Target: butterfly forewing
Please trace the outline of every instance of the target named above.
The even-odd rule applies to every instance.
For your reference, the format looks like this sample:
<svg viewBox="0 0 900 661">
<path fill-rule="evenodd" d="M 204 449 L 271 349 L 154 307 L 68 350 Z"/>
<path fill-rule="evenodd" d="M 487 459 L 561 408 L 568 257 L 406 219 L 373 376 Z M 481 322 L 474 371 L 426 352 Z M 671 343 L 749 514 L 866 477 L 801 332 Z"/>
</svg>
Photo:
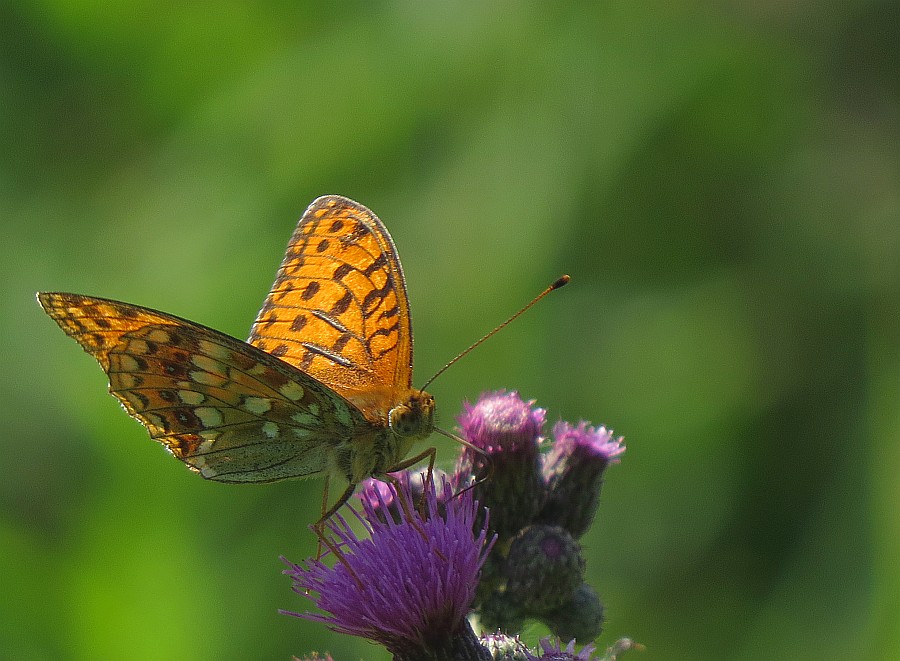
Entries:
<svg viewBox="0 0 900 661">
<path fill-rule="evenodd" d="M 399 391 L 410 389 L 412 373 L 412 338 L 409 312 L 402 269 L 392 240 L 380 220 L 364 206 L 340 196 L 326 196 L 318 199 L 307 209 L 291 239 L 276 280 L 252 328 L 249 343 L 279 357 L 353 400 L 361 392 L 382 392 L 389 403 Z M 384 424 L 386 405 L 359 406 L 372 423 Z"/>
<path fill-rule="evenodd" d="M 359 411 L 342 397 L 309 376 L 261 350 L 212 329 L 158 311 L 119 302 L 72 294 L 45 293 L 38 295 L 42 306 L 57 323 L 99 361 L 109 376 L 110 390 L 122 403 L 128 412 L 146 426 L 152 437 L 166 445 L 172 453 L 206 478 L 228 482 L 260 482 L 313 475 L 328 469 L 335 448 L 351 439 L 352 431 L 368 424 Z"/>
</svg>

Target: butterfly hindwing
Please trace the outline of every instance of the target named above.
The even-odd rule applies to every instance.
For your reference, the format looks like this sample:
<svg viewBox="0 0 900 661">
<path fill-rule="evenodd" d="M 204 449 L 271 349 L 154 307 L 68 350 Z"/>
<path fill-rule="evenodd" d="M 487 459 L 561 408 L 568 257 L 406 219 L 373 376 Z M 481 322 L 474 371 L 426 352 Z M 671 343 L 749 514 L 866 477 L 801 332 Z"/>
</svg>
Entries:
<svg viewBox="0 0 900 661">
<path fill-rule="evenodd" d="M 260 482 L 313 475 L 328 469 L 334 451 L 366 422 L 359 411 L 344 398 L 306 374 L 256 348 L 227 335 L 192 322 L 140 306 L 72 294 L 44 293 L 39 298 L 43 307 L 58 324 L 100 362 L 109 377 L 111 391 L 129 412 L 177 457 L 206 478 L 229 482 Z"/>
</svg>

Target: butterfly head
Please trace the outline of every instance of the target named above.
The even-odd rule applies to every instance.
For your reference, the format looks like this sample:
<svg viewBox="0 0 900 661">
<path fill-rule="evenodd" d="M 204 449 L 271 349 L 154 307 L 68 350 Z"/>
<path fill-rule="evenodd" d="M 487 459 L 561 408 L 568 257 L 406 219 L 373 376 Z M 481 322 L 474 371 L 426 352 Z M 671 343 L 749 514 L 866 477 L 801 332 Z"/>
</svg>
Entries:
<svg viewBox="0 0 900 661">
<path fill-rule="evenodd" d="M 390 410 L 389 415 L 389 427 L 395 435 L 405 439 L 416 440 L 426 438 L 432 433 L 434 426 L 434 397 L 425 391 L 411 390 L 408 396 Z"/>
</svg>

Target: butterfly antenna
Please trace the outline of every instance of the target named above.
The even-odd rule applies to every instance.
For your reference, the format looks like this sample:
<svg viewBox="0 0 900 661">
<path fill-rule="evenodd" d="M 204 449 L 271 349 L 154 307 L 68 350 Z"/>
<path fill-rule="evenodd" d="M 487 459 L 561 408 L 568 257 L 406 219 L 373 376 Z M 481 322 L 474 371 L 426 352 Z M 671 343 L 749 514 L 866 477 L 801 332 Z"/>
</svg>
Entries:
<svg viewBox="0 0 900 661">
<path fill-rule="evenodd" d="M 493 329 L 460 353 L 441 368 L 422 386 L 422 390 L 426 390 L 430 384 L 434 381 L 450 367 L 496 333 L 509 324 L 529 309 L 539 301 L 551 292 L 564 286 L 570 281 L 569 275 L 564 275 L 559 278 L 513 315 Z"/>
</svg>

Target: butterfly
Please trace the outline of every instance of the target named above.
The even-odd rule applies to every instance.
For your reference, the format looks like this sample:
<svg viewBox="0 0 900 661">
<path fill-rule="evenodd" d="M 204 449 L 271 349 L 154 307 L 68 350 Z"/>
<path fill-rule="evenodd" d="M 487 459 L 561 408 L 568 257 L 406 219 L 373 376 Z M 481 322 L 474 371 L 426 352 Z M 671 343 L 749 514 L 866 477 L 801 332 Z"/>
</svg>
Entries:
<svg viewBox="0 0 900 661">
<path fill-rule="evenodd" d="M 108 376 L 110 392 L 168 451 L 205 479 L 231 483 L 261 483 L 293 478 L 341 475 L 349 485 L 330 509 L 326 509 L 327 483 L 320 527 L 350 496 L 359 482 L 370 476 L 392 479 L 386 473 L 404 469 L 428 457 L 434 460 L 434 448 L 407 459 L 414 442 L 428 437 L 434 429 L 434 398 L 411 385 L 413 340 L 405 281 L 396 248 L 385 226 L 371 210 L 347 198 L 331 195 L 317 198 L 305 212 L 292 236 L 275 281 L 253 325 L 247 342 L 173 315 L 127 303 L 70 293 L 38 293 L 38 301 L 48 315 L 98 361 Z"/>
</svg>

